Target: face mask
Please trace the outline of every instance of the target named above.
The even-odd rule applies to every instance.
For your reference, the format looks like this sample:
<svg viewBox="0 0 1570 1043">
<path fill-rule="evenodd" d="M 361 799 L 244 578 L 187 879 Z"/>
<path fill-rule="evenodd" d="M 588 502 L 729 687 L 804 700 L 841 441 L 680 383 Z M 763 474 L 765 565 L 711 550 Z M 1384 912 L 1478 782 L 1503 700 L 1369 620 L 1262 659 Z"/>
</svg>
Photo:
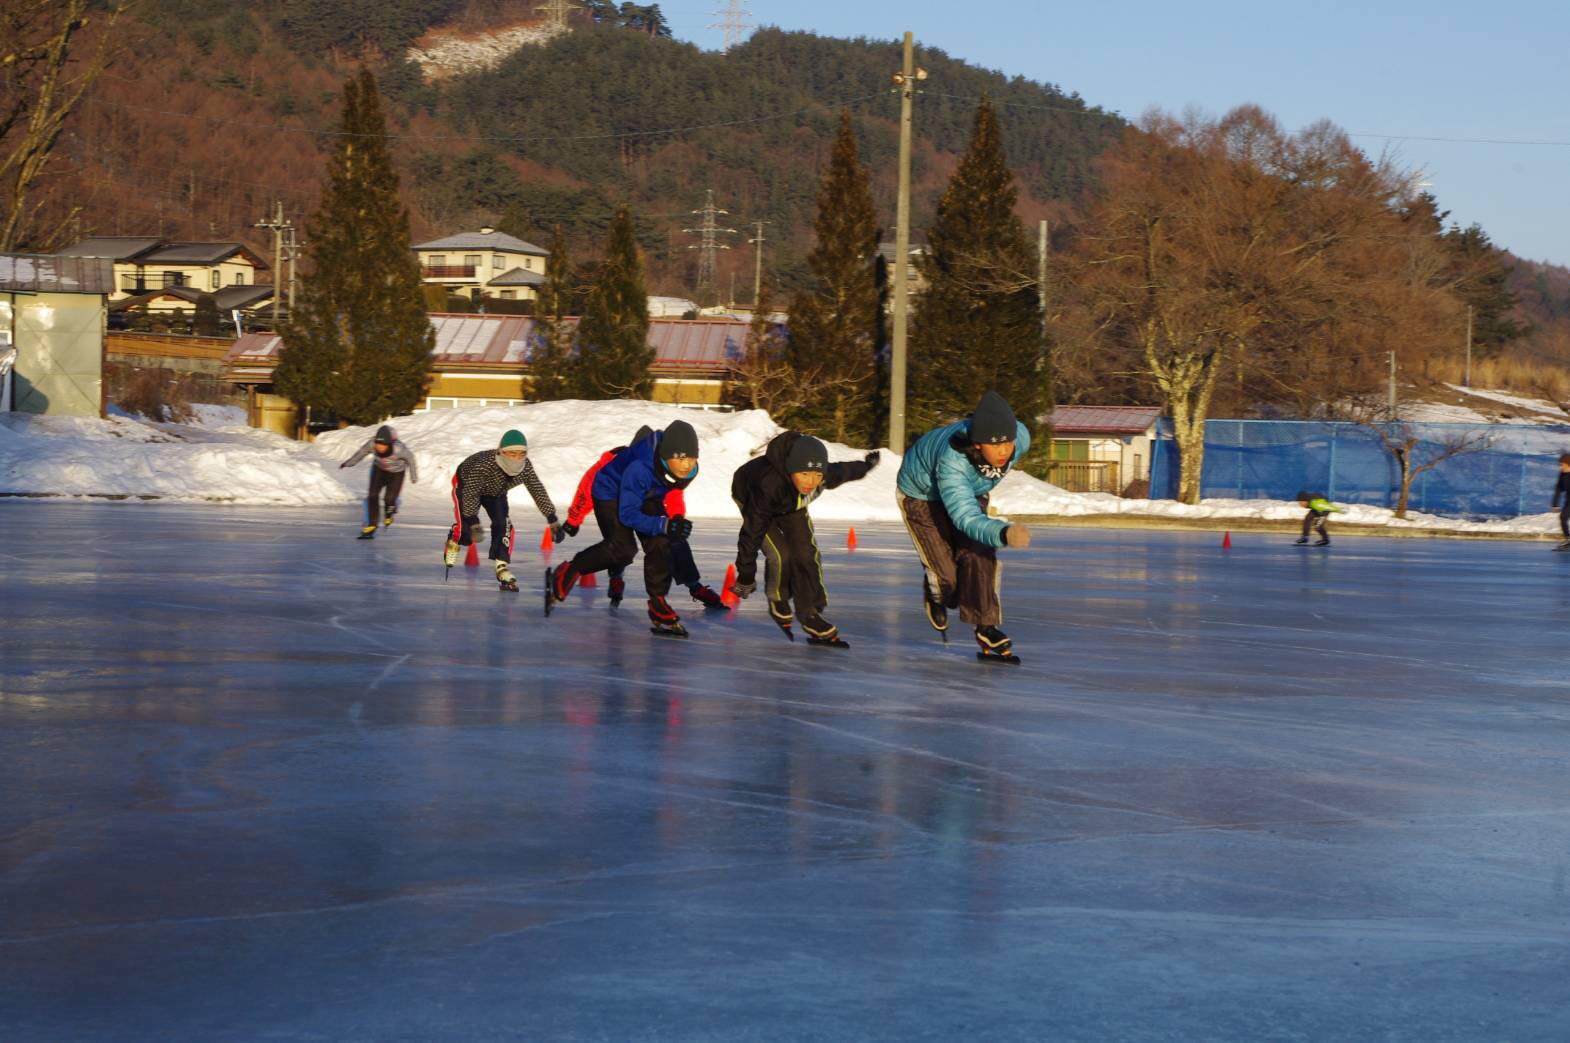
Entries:
<svg viewBox="0 0 1570 1043">
<path fill-rule="evenodd" d="M 1000 467 L 995 467 L 987 463 L 983 460 L 976 460 L 975 465 L 980 473 L 986 478 L 990 480 L 997 480 L 1002 478 L 1006 472 L 1008 466 Z"/>
<path fill-rule="evenodd" d="M 496 459 L 498 465 L 504 473 L 510 477 L 516 477 L 521 473 L 527 461 L 527 456 L 515 459 L 497 452 Z"/>
</svg>

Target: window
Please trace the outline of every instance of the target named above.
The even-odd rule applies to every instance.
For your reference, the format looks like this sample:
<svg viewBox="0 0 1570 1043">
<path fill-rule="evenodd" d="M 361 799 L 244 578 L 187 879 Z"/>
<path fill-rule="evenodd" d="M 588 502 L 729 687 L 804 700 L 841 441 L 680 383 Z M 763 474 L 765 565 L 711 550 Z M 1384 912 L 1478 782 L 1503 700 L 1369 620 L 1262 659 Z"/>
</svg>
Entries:
<svg viewBox="0 0 1570 1043">
<path fill-rule="evenodd" d="M 221 272 L 216 269 L 210 270 L 210 289 L 216 290 L 221 288 Z"/>
<path fill-rule="evenodd" d="M 512 290 L 501 290 L 499 294 L 500 299 L 509 300 L 516 299 L 516 293 Z"/>
<path fill-rule="evenodd" d="M 465 267 L 478 268 L 482 265 L 482 255 L 474 254 L 476 255 L 465 255 L 463 263 Z"/>
<path fill-rule="evenodd" d="M 433 267 L 440 267 L 445 265 L 446 261 L 445 255 L 440 255 L 434 254 L 427 257 L 427 265 Z"/>
<path fill-rule="evenodd" d="M 493 271 L 499 271 L 503 269 L 504 265 L 504 255 L 497 253 L 492 255 L 492 267 Z"/>
<path fill-rule="evenodd" d="M 233 285 L 246 285 L 246 276 L 245 271 L 241 270 L 234 273 L 233 281 Z"/>
<path fill-rule="evenodd" d="M 533 263 L 533 259 L 525 257 L 523 267 L 527 270 L 532 270 Z"/>
</svg>

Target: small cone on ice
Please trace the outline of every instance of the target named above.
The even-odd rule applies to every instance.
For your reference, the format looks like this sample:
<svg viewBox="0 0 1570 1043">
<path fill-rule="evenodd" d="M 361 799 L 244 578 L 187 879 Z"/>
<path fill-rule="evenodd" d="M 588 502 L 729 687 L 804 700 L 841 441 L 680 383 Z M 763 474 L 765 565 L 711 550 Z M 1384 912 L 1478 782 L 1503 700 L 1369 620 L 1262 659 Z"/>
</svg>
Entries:
<svg viewBox="0 0 1570 1043">
<path fill-rule="evenodd" d="M 479 563 L 477 548 L 476 544 L 471 543 L 468 548 L 467 554 L 464 563 L 466 567 L 477 567 Z"/>
<path fill-rule="evenodd" d="M 548 525 L 544 530 L 540 546 L 541 551 L 550 552 L 554 546 L 554 542 L 551 529 Z"/>
<path fill-rule="evenodd" d="M 736 569 L 734 563 L 728 565 L 722 586 L 721 601 L 728 608 L 735 608 L 739 605 L 740 599 L 734 592 L 732 588 L 736 578 Z"/>
<path fill-rule="evenodd" d="M 1230 535 L 1230 531 L 1226 531 L 1222 543 L 1222 549 L 1230 549 L 1232 545 Z"/>
<path fill-rule="evenodd" d="M 857 547 L 857 537 L 853 525 L 849 530 L 847 538 L 847 550 L 854 551 Z"/>
<path fill-rule="evenodd" d="M 590 588 L 597 587 L 596 573 L 585 573 L 580 575 L 576 585 L 581 588 Z"/>
</svg>

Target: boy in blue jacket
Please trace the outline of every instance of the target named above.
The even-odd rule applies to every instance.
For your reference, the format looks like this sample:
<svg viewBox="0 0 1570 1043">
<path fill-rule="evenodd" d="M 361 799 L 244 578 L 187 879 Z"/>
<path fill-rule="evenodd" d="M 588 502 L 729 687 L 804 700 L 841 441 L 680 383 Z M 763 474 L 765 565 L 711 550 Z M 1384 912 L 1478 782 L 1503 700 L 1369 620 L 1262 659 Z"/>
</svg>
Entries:
<svg viewBox="0 0 1570 1043">
<path fill-rule="evenodd" d="M 682 515 L 666 516 L 665 497 L 672 489 L 685 489 L 697 476 L 699 447 L 695 430 L 686 421 L 675 421 L 665 429 L 635 442 L 606 463 L 595 477 L 591 489 L 594 515 L 603 540 L 579 553 L 568 563 L 546 571 L 545 613 L 565 599 L 582 575 L 613 569 L 623 569 L 636 558 L 638 544 L 642 544 L 649 617 L 657 631 L 686 636 L 678 615 L 665 598 L 671 586 L 672 541 L 684 541 L 691 535 L 692 523 Z"/>
<path fill-rule="evenodd" d="M 973 625 L 982 658 L 1018 662 L 1012 652 L 1010 639 L 998 628 L 1002 621 L 997 554 L 999 547 L 1025 548 L 1032 537 L 1027 527 L 988 517 L 986 509 L 990 492 L 1029 450 L 1029 433 L 1000 395 L 988 390 L 968 419 L 930 431 L 919 438 L 905 455 L 896 480 L 901 514 L 925 569 L 924 600 L 928 621 L 938 632 L 947 632 L 949 609 L 958 608 L 963 622 Z"/>
</svg>

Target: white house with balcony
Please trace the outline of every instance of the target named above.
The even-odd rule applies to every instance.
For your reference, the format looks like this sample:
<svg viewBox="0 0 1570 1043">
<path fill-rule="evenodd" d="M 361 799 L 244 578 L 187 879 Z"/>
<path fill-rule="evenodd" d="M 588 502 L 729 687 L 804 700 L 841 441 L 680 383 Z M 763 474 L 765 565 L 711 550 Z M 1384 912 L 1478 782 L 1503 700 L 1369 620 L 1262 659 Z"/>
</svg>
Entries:
<svg viewBox="0 0 1570 1043">
<path fill-rule="evenodd" d="M 424 283 L 445 286 L 449 293 L 473 299 L 484 297 L 505 300 L 534 300 L 543 281 L 547 250 L 487 226 L 473 232 L 464 232 L 412 246 L 419 260 Z"/>
</svg>

